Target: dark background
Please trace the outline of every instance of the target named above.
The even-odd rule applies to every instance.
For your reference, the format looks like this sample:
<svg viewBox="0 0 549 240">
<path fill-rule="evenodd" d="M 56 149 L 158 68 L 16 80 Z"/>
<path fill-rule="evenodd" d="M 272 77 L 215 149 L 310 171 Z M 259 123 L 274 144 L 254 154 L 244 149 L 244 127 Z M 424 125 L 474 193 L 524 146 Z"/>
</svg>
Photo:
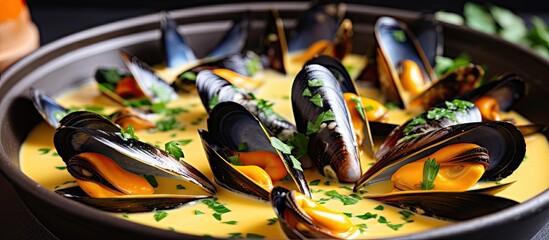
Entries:
<svg viewBox="0 0 549 240">
<path fill-rule="evenodd" d="M 32 17 L 40 32 L 41 46 L 73 33 L 99 25 L 135 16 L 166 10 L 195 6 L 227 3 L 232 1 L 208 0 L 197 1 L 193 0 L 93 0 L 27 0 Z M 0 173 L 0 220 L 1 239 L 54 239 L 29 213 L 21 202 L 12 188 Z M 433 0 L 380 0 L 358 1 L 345 1 L 345 2 L 404 9 L 419 12 L 434 12 L 438 10 L 443 10 L 461 14 L 465 1 Z M 527 21 L 533 15 L 539 16 L 549 23 L 549 2 L 545 0 L 498 0 L 488 2 L 482 1 L 470 1 L 483 4 L 492 4 L 513 10 Z M 549 239 L 549 224 L 533 239 Z"/>
</svg>

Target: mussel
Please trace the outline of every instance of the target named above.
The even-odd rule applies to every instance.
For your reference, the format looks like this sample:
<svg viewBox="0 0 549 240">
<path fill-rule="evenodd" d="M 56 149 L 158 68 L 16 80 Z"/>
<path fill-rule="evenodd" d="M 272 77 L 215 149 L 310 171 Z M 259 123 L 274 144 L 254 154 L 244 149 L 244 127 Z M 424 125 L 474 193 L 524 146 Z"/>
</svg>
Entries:
<svg viewBox="0 0 549 240">
<path fill-rule="evenodd" d="M 177 24 L 171 19 L 167 13 L 163 12 L 161 15 L 160 24 L 160 28 L 162 33 L 161 38 L 161 43 L 165 57 L 166 66 L 169 68 L 173 68 L 179 66 L 193 62 L 197 60 L 193 50 L 189 45 L 187 40 L 184 35 L 180 34 L 177 29 Z"/>
<path fill-rule="evenodd" d="M 218 184 L 229 189 L 256 197 L 265 201 L 269 200 L 269 192 L 273 187 L 273 183 L 289 175 L 296 185 L 298 190 L 309 197 L 310 191 L 298 161 L 289 152 L 283 153 L 272 145 L 277 141 L 263 126 L 259 120 L 241 105 L 234 102 L 223 102 L 218 104 L 210 111 L 208 121 L 208 131 L 199 130 L 203 145 L 213 173 Z"/>
<path fill-rule="evenodd" d="M 283 140 L 284 141 L 292 137 L 295 130 L 295 126 L 275 113 L 269 106 L 268 102 L 262 99 L 258 99 L 252 94 L 245 92 L 237 87 L 236 87 L 223 78 L 215 74 L 212 71 L 207 70 L 201 71 L 197 77 L 197 85 L 198 93 L 204 106 L 208 113 L 216 104 L 227 101 L 232 101 L 237 102 L 244 106 L 258 118 L 267 129 L 275 136 Z"/>
<path fill-rule="evenodd" d="M 358 147 L 350 115 L 338 82 L 330 71 L 321 65 L 308 64 L 297 74 L 292 87 L 292 106 L 298 132 L 306 134 L 309 138 L 308 149 L 308 154 L 316 168 L 328 178 L 343 182 L 355 182 L 359 177 L 361 173 L 358 151 Z"/>
<path fill-rule="evenodd" d="M 132 197 L 122 196 L 129 199 L 145 196 L 146 200 L 139 200 L 138 202 L 156 198 L 160 196 L 149 196 L 150 189 L 140 175 L 149 175 L 174 178 L 192 182 L 204 190 L 208 195 L 214 194 L 216 190 L 215 186 L 199 171 L 184 161 L 179 161 L 164 151 L 135 139 L 126 137 L 121 134 L 118 126 L 107 119 L 97 114 L 89 112 L 72 112 L 62 119 L 54 137 L 54 144 L 59 155 L 67 165 L 67 169 L 72 176 L 78 179 L 80 187 L 89 195 L 96 198 L 112 198 L 123 193 L 128 193 L 123 186 L 135 187 L 134 182 L 140 182 L 139 188 L 148 189 L 142 192 L 136 192 Z M 142 179 L 138 181 L 128 182 L 128 179 Z M 190 199 L 199 199 L 204 197 L 191 196 Z M 182 196 L 173 196 L 181 200 Z"/>
<path fill-rule="evenodd" d="M 291 191 L 282 187 L 275 187 L 270 194 L 271 203 L 276 214 L 280 222 L 281 227 L 288 238 L 295 239 L 351 239 L 356 237 L 359 233 L 358 229 L 350 220 L 347 216 L 342 213 L 331 210 L 311 199 L 295 191 Z"/>
</svg>

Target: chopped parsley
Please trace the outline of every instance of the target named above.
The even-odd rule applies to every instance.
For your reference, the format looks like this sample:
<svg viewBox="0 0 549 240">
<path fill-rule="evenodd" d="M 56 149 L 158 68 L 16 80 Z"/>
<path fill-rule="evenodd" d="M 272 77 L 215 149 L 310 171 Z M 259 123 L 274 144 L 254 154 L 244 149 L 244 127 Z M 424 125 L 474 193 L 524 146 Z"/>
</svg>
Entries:
<svg viewBox="0 0 549 240">
<path fill-rule="evenodd" d="M 173 117 L 169 117 L 169 118 L 162 119 L 160 120 L 156 123 L 156 127 L 159 131 L 163 132 L 172 130 L 178 128 L 182 126 L 182 124 Z"/>
<path fill-rule="evenodd" d="M 351 101 L 355 102 L 355 107 L 362 119 L 364 120 L 366 119 L 365 112 L 364 113 L 365 108 L 363 106 L 360 98 L 356 97 L 352 96 L 354 97 L 351 97 Z M 370 106 L 368 107 L 372 108 L 372 110 L 374 109 Z"/>
<path fill-rule="evenodd" d="M 239 166 L 243 166 L 244 164 L 240 161 L 239 160 L 240 155 L 238 154 L 231 156 L 228 157 L 229 162 L 234 165 Z"/>
<path fill-rule="evenodd" d="M 296 154 L 294 154 L 296 158 L 300 158 L 306 154 L 308 150 L 308 139 L 306 135 L 298 132 L 294 132 L 293 136 L 286 143 L 294 147 L 295 153 Z"/>
<path fill-rule="evenodd" d="M 288 145 L 283 142 L 279 139 L 275 137 L 271 137 L 271 145 L 275 148 L 282 152 L 283 153 L 287 154 L 291 154 L 291 152 L 293 148 L 293 146 Z"/>
<path fill-rule="evenodd" d="M 248 76 L 252 76 L 262 69 L 262 66 L 259 57 L 255 56 L 246 61 L 245 62 L 245 66 Z"/>
<path fill-rule="evenodd" d="M 331 197 L 331 199 L 335 199 L 339 200 L 345 205 L 352 205 L 358 203 L 359 200 L 354 197 L 350 196 L 343 195 L 339 193 L 335 190 L 331 190 L 324 193 L 327 196 Z"/>
<path fill-rule="evenodd" d="M 171 99 L 172 94 L 171 94 L 169 86 L 166 86 L 163 84 L 156 82 L 151 85 L 149 90 L 153 93 L 155 97 L 157 97 L 160 101 L 165 103 L 170 101 Z"/>
<path fill-rule="evenodd" d="M 155 188 L 158 187 L 158 183 L 155 177 L 156 176 L 150 175 L 143 175 L 145 178 L 151 185 L 152 186 Z"/>
<path fill-rule="evenodd" d="M 43 155 L 47 154 L 53 149 L 48 148 L 41 148 L 37 150 L 41 153 L 39 154 Z"/>
<path fill-rule="evenodd" d="M 265 236 L 259 234 L 251 233 L 247 233 L 246 236 L 246 238 L 265 238 Z"/>
<path fill-rule="evenodd" d="M 386 109 L 387 107 L 387 110 L 391 110 L 398 109 L 400 108 L 397 103 L 392 102 L 388 102 L 384 105 Z"/>
<path fill-rule="evenodd" d="M 307 130 L 306 135 L 309 135 L 317 132 L 320 130 L 320 126 L 323 122 L 330 121 L 334 121 L 335 119 L 335 115 L 331 109 L 321 113 L 317 118 L 314 123 L 310 122 L 307 123 Z"/>
<path fill-rule="evenodd" d="M 179 141 L 170 141 L 165 144 L 165 149 L 169 154 L 173 156 L 178 160 L 182 158 L 184 158 L 184 154 L 181 148 L 179 147 L 180 143 Z"/>
<path fill-rule="evenodd" d="M 152 103 L 147 99 L 132 99 L 128 100 L 124 100 L 123 105 L 130 107 L 134 107 L 137 108 L 145 106 L 150 106 Z"/>
<path fill-rule="evenodd" d="M 421 189 L 424 190 L 430 190 L 434 188 L 434 182 L 440 167 L 440 166 L 441 165 L 436 163 L 436 159 L 429 159 L 429 158 L 425 161 L 424 165 L 423 174 L 423 181 L 419 184 L 421 184 Z"/>
<path fill-rule="evenodd" d="M 393 31 L 392 32 L 392 36 L 394 40 L 401 43 L 406 41 L 406 35 L 404 31 L 402 30 L 395 30 Z"/>
<path fill-rule="evenodd" d="M 177 184 L 176 187 L 176 189 L 180 190 L 184 190 L 187 188 L 181 184 Z"/>
<path fill-rule="evenodd" d="M 158 222 L 162 220 L 163 219 L 168 216 L 168 213 L 164 211 L 157 211 L 154 215 L 154 219 Z"/>
<path fill-rule="evenodd" d="M 398 212 L 403 216 L 402 219 L 407 220 L 409 217 L 415 215 L 412 212 L 404 210 Z"/>
<path fill-rule="evenodd" d="M 301 164 L 301 162 L 299 162 L 299 160 L 292 155 L 290 155 L 290 158 L 292 162 L 293 166 L 294 169 L 298 170 L 303 171 Z"/>
<path fill-rule="evenodd" d="M 122 216 L 123 218 L 127 218 L 128 220 L 129 216 L 127 214 L 123 214 Z"/>
<path fill-rule="evenodd" d="M 419 125 L 426 124 L 426 120 L 422 117 L 420 116 L 416 116 L 407 124 L 403 131 L 404 134 L 407 135 L 417 126 Z"/>
<path fill-rule="evenodd" d="M 276 218 L 267 219 L 267 223 L 268 221 L 267 225 L 274 225 L 278 220 L 278 218 L 274 217 Z"/>
<path fill-rule="evenodd" d="M 157 113 L 162 113 L 168 116 L 171 116 L 176 115 L 183 112 L 187 112 L 187 110 L 183 108 L 179 107 L 173 108 L 168 108 L 164 102 L 159 102 L 151 105 L 151 108 L 152 112 Z"/>
<path fill-rule="evenodd" d="M 388 222 L 384 216 L 380 216 L 378 219 L 378 222 L 381 223 L 388 223 Z"/>
<path fill-rule="evenodd" d="M 55 168 L 59 170 L 64 170 L 68 167 L 64 166 L 56 166 Z"/>
<path fill-rule="evenodd" d="M 450 101 L 445 101 L 445 106 L 446 104 L 447 109 L 452 110 L 463 112 L 468 108 L 471 108 L 475 106 L 474 103 L 467 101 L 456 99 L 452 100 L 454 101 L 448 102 Z"/>
<path fill-rule="evenodd" d="M 396 231 L 404 225 L 402 224 L 395 224 L 387 223 L 386 225 L 392 229 Z"/>
<path fill-rule="evenodd" d="M 313 80 L 308 80 L 308 86 L 311 87 L 319 87 L 323 86 L 323 82 L 321 80 L 315 79 L 311 79 Z"/>
<path fill-rule="evenodd" d="M 319 179 L 315 179 L 317 180 L 314 180 L 310 182 L 309 183 L 310 186 L 318 186 L 321 180 Z"/>
<path fill-rule="evenodd" d="M 367 229 L 367 225 L 365 223 L 361 223 L 361 224 L 354 225 L 357 226 L 359 229 L 360 233 L 364 233 L 367 231 L 364 229 Z"/>
<path fill-rule="evenodd" d="M 316 94 L 309 99 L 310 101 L 318 107 L 323 107 L 323 100 L 320 94 L 318 93 Z"/>
<path fill-rule="evenodd" d="M 306 97 L 310 97 L 312 96 L 312 92 L 308 89 L 310 88 L 305 88 L 302 94 L 302 96 Z"/>
<path fill-rule="evenodd" d="M 135 135 L 133 126 L 134 125 L 130 124 L 127 129 L 123 129 L 122 127 L 120 132 L 124 140 L 131 139 L 139 140 L 139 138 Z"/>
<path fill-rule="evenodd" d="M 221 213 L 213 213 L 212 215 L 216 220 L 221 221 L 222 219 Z"/>
<path fill-rule="evenodd" d="M 348 186 L 344 185 L 342 186 L 338 186 L 341 188 L 346 189 L 352 191 L 352 188 Z"/>
<path fill-rule="evenodd" d="M 380 205 L 377 206 L 373 209 L 377 210 L 381 210 L 380 211 L 384 210 L 384 206 Z"/>
<path fill-rule="evenodd" d="M 230 221 L 222 222 L 220 223 L 231 225 L 235 225 L 239 222 L 232 220 L 234 221 Z"/>
<path fill-rule="evenodd" d="M 218 98 L 218 94 L 214 94 L 210 100 L 208 102 L 208 107 L 209 109 L 213 109 L 219 102 Z"/>
<path fill-rule="evenodd" d="M 214 199 L 210 199 L 202 200 L 202 204 L 203 203 L 216 212 L 221 214 L 231 212 L 231 210 L 226 207 L 224 203 L 220 203 L 217 198 L 212 198 Z"/>
<path fill-rule="evenodd" d="M 361 215 L 355 215 L 355 217 L 365 220 L 372 219 L 373 217 L 373 219 L 377 218 L 377 214 L 373 214 L 369 212 L 367 212 Z"/>
<path fill-rule="evenodd" d="M 189 144 L 191 142 L 192 142 L 193 139 L 184 139 L 180 140 L 175 140 L 182 146 Z"/>
<path fill-rule="evenodd" d="M 429 119 L 433 119 L 438 120 L 442 118 L 448 118 L 457 123 L 456 112 L 448 109 L 436 107 L 434 108 L 433 108 L 427 112 L 427 118 Z"/>
<path fill-rule="evenodd" d="M 182 80 L 196 81 L 196 79 L 197 75 L 193 72 L 191 71 L 187 71 L 178 76 L 179 79 Z"/>
<path fill-rule="evenodd" d="M 352 213 L 343 212 L 343 214 L 350 218 L 352 217 Z"/>
<path fill-rule="evenodd" d="M 199 210 L 194 210 L 194 215 L 202 215 L 205 213 Z"/>
</svg>

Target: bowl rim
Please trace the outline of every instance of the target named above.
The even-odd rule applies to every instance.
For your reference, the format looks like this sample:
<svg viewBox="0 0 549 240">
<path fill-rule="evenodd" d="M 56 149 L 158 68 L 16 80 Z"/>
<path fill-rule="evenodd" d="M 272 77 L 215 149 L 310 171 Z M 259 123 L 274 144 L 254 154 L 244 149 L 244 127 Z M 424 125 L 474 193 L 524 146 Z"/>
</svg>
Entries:
<svg viewBox="0 0 549 240">
<path fill-rule="evenodd" d="M 31 194 L 43 200 L 48 204 L 67 211 L 71 210 L 84 219 L 105 222 L 114 227 L 160 237 L 173 238 L 185 237 L 189 235 L 152 227 L 121 219 L 110 214 L 91 207 L 62 198 L 49 189 L 42 186 L 23 173 L 7 156 L 1 144 L 0 147 L 0 170 L 16 189 L 23 189 L 27 194 Z M 70 54 L 73 49 L 68 51 L 62 51 L 65 47 L 82 42 L 89 42 L 98 43 L 107 39 L 98 39 L 109 33 L 129 28 L 137 28 L 140 24 L 158 21 L 158 13 L 152 13 L 102 25 L 69 35 L 54 41 L 40 48 L 11 66 L 3 72 L 0 78 L 0 88 L 20 70 L 36 61 L 53 54 L 53 58 L 57 58 L 66 54 Z M 433 229 L 401 237 L 408 238 L 439 238 L 450 237 L 469 232 L 474 232 L 487 227 L 503 224 L 509 219 L 524 219 L 535 213 L 545 211 L 549 208 L 549 188 L 534 197 L 522 203 L 499 212 Z M 252 11 L 264 11 L 275 4 L 280 10 L 303 9 L 310 3 L 282 2 L 271 2 L 269 3 L 232 3 L 193 7 L 167 11 L 175 18 L 217 13 L 231 13 L 242 12 L 243 8 Z M 348 8 L 362 14 L 375 12 L 399 17 L 412 19 L 418 17 L 419 13 L 390 8 L 351 4 L 347 4 Z M 496 37 L 450 24 L 450 28 L 461 28 L 469 34 L 490 38 L 494 41 L 502 41 Z M 518 48 L 524 53 L 540 61 L 544 60 L 541 56 L 535 55 L 532 51 L 508 42 L 509 47 Z M 4 101 L 0 106 L 7 105 Z M 446 28 L 448 24 L 444 24 Z M 545 64 L 549 67 L 549 63 Z"/>
</svg>

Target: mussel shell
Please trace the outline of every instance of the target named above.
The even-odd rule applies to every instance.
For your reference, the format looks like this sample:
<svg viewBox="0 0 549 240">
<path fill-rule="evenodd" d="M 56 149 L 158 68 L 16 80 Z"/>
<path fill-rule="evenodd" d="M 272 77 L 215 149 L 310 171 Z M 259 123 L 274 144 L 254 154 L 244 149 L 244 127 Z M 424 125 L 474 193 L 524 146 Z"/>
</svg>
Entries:
<svg viewBox="0 0 549 240">
<path fill-rule="evenodd" d="M 196 184 L 208 192 L 212 194 L 216 191 L 215 186 L 199 171 L 189 164 L 183 161 L 178 161 L 164 151 L 153 146 L 134 139 L 124 139 L 120 133 L 80 127 L 64 126 L 58 128 L 54 136 L 54 144 L 58 153 L 66 163 L 73 156 L 85 152 L 95 152 L 104 155 L 113 160 L 124 169 L 139 175 L 145 174 L 150 175 L 183 179 Z"/>
<path fill-rule="evenodd" d="M 233 102 L 222 102 L 215 106 L 210 113 L 207 122 L 209 135 L 199 132 L 210 149 L 206 149 L 207 154 L 210 158 L 211 156 L 223 159 L 210 159 L 210 167 L 214 168 L 212 160 L 218 161 L 224 159 L 228 159 L 228 156 L 222 156 L 219 152 L 211 155 L 209 151 L 214 150 L 220 151 L 219 146 L 223 146 L 236 152 L 240 143 L 247 143 L 248 147 L 248 151 L 255 151 L 266 150 L 277 154 L 282 160 L 289 174 L 300 191 L 305 195 L 310 196 L 310 191 L 306 180 L 302 170 L 297 169 L 288 155 L 280 152 L 271 145 L 271 135 L 255 116 L 240 104 Z M 216 181 L 219 177 L 226 178 L 225 173 L 220 172 L 220 175 L 214 174 Z M 268 194 L 259 196 L 264 200 L 268 200 Z M 220 144 L 216 144 L 211 136 L 215 136 L 216 141 Z M 236 186 L 230 186 L 232 189 Z M 227 166 L 228 162 L 224 161 Z M 241 187 L 247 188 L 246 185 Z M 229 185 L 229 183 L 224 184 Z"/>
<path fill-rule="evenodd" d="M 410 25 L 411 30 L 412 30 L 421 46 L 421 47 L 431 66 L 435 66 L 436 62 L 436 56 L 443 56 L 444 44 L 444 37 L 441 25 L 433 14 L 422 14 L 420 18 L 419 18 Z"/>
<path fill-rule="evenodd" d="M 250 95 L 235 87 L 230 83 L 228 81 L 208 70 L 204 70 L 198 74 L 196 82 L 198 93 L 207 112 L 211 111 L 212 105 L 219 103 L 230 101 L 237 102 L 245 107 L 255 116 L 260 119 L 262 123 L 273 135 L 278 137 L 285 141 L 289 135 L 294 132 L 296 128 L 293 124 L 279 116 L 278 114 L 271 112 L 267 112 L 258 107 L 258 102 Z M 214 104 L 213 99 L 217 99 Z"/>
<path fill-rule="evenodd" d="M 79 187 L 71 187 L 69 188 L 61 189 L 54 191 L 59 195 L 105 211 L 112 212 L 130 213 L 149 212 L 157 210 L 164 210 L 173 209 L 188 203 L 198 200 L 212 198 L 212 196 L 200 195 L 187 195 L 165 194 L 139 195 L 131 195 L 113 198 L 93 198 L 89 196 Z"/>
<path fill-rule="evenodd" d="M 335 114 L 335 121 L 326 122 L 326 124 L 336 124 L 336 128 L 325 127 L 316 132 L 309 135 L 308 153 L 314 164 L 321 173 L 324 173 L 326 167 L 330 167 L 335 172 L 336 176 L 327 176 L 343 182 L 355 182 L 359 177 L 361 173 L 361 169 L 358 154 L 358 145 L 355 139 L 355 135 L 346 103 L 344 101 L 339 83 L 328 69 L 320 65 L 314 64 L 310 64 L 305 66 L 298 74 L 295 79 L 292 88 L 292 106 L 297 128 L 300 133 L 307 133 L 307 126 L 309 122 L 314 123 L 321 114 L 330 110 Z M 301 95 L 307 87 L 309 88 L 313 96 L 318 94 L 322 97 L 323 107 L 319 107 L 311 102 L 309 98 Z M 315 79 L 323 82 L 323 86 L 313 88 L 308 86 L 308 81 Z"/>
<path fill-rule="evenodd" d="M 306 49 L 314 43 L 320 40 L 327 40 L 331 42 L 335 36 L 346 11 L 346 6 L 342 3 L 326 3 L 318 2 L 312 6 L 300 16 L 292 38 L 291 39 L 288 44 L 288 48 L 290 52 L 302 50 Z"/>
<path fill-rule="evenodd" d="M 485 84 L 473 90 L 458 97 L 457 98 L 469 101 L 473 101 L 483 96 L 489 96 L 495 98 L 499 104 L 500 110 L 504 111 L 508 111 L 520 100 L 526 95 L 526 84 L 522 76 L 512 73 L 507 73 L 497 77 L 495 80 Z"/>
<path fill-rule="evenodd" d="M 54 100 L 50 97 L 31 87 L 30 92 L 34 106 L 46 122 L 52 127 L 57 128 L 59 124 L 59 120 L 60 120 L 67 114 L 68 110 L 60 105 Z"/>
<path fill-rule="evenodd" d="M 145 96 L 153 103 L 164 102 L 168 102 L 174 99 L 178 99 L 178 96 L 173 88 L 166 82 L 158 76 L 156 74 L 147 64 L 136 57 L 129 54 L 123 51 L 120 51 L 120 55 L 126 66 L 130 71 L 134 78 L 137 84 Z"/>
<path fill-rule="evenodd" d="M 178 66 L 194 61 L 196 61 L 196 58 L 192 48 L 189 46 L 188 42 L 177 30 L 177 24 L 169 16 L 166 12 L 161 12 L 160 26 L 162 35 L 161 36 L 161 41 L 162 47 L 164 51 L 166 64 L 168 68 L 172 68 Z"/>
<path fill-rule="evenodd" d="M 260 43 L 262 43 L 261 48 L 257 51 L 261 56 L 265 58 L 268 63 L 268 67 L 281 73 L 286 75 L 286 67 L 285 63 L 287 51 L 288 51 L 287 40 L 285 35 L 283 22 L 279 15 L 278 10 L 274 9 L 270 9 L 270 13 L 265 30 L 265 32 L 261 37 Z"/>
<path fill-rule="evenodd" d="M 270 196 L 271 203 L 279 221 L 282 229 L 287 237 L 291 239 L 333 239 L 337 237 L 330 234 L 319 227 L 313 224 L 309 217 L 304 214 L 299 208 L 296 203 L 293 192 L 283 187 L 276 187 L 272 189 Z M 291 226 L 288 222 L 287 217 L 291 217 L 301 224 L 303 224 L 317 231 L 312 231 L 302 232 Z"/>
<path fill-rule="evenodd" d="M 405 134 L 405 130 L 410 123 L 414 121 L 414 117 L 403 124 L 393 129 L 391 132 L 381 145 L 376 153 L 376 159 L 379 159 L 389 152 L 393 148 L 399 144 L 399 142 L 407 136 L 411 136 L 417 134 L 425 133 L 446 127 L 458 124 L 476 122 L 481 122 L 482 118 L 480 112 L 476 106 L 472 106 L 460 111 L 455 110 L 455 120 L 445 117 L 439 119 L 433 118 L 429 118 L 428 116 L 431 109 L 415 117 L 425 119 L 425 123 L 414 126 L 409 132 Z M 377 128 L 384 127 L 391 127 L 382 124 L 378 124 Z M 443 104 L 438 107 L 446 109 L 448 108 Z"/>
<path fill-rule="evenodd" d="M 342 93 L 346 93 L 348 92 L 358 95 L 357 87 L 356 87 L 355 83 L 350 76 L 348 72 L 341 62 L 335 58 L 325 55 L 320 55 L 311 59 L 305 63 L 305 65 L 316 64 L 322 65 L 330 70 L 330 71 L 338 81 L 340 84 Z"/>
<path fill-rule="evenodd" d="M 417 97 L 413 99 L 410 105 L 413 107 L 419 107 L 425 109 L 427 109 L 442 103 L 445 101 L 457 98 L 463 99 L 458 96 L 472 90 L 477 86 L 484 74 L 483 68 L 479 65 L 469 64 L 468 66 L 464 66 L 444 75 Z"/>
<path fill-rule="evenodd" d="M 473 143 L 478 145 L 487 149 L 490 161 L 488 167 L 479 181 L 495 181 L 500 180 L 510 175 L 522 163 L 526 149 L 526 144 L 524 139 L 520 132 L 513 124 L 505 122 L 477 122 L 450 126 L 437 130 L 428 132 L 422 135 L 401 144 L 391 149 L 378 160 L 371 168 L 366 171 L 355 185 L 353 190 L 357 191 L 361 186 L 388 180 L 396 170 L 406 164 L 416 161 L 429 155 L 445 146 L 456 143 Z"/>
<path fill-rule="evenodd" d="M 371 198 L 385 204 L 409 210 L 420 214 L 444 219 L 461 221 L 478 217 L 505 209 L 519 204 L 517 201 L 485 194 L 470 192 L 428 192 L 426 193 L 415 193 L 391 195 L 381 197 Z"/>
<path fill-rule="evenodd" d="M 233 22 L 233 24 L 229 30 L 225 34 L 215 48 L 210 51 L 206 57 L 219 58 L 231 55 L 236 54 L 242 51 L 245 45 L 248 38 L 248 30 L 250 26 L 251 14 L 250 12 L 245 12 L 247 13 L 242 14 L 239 20 Z"/>
<path fill-rule="evenodd" d="M 96 113 L 87 111 L 75 111 L 68 114 L 63 118 L 59 121 L 60 126 L 68 126 L 82 128 L 86 128 L 102 130 L 108 132 L 120 132 L 121 128 L 117 125 L 108 119 Z"/>
</svg>

